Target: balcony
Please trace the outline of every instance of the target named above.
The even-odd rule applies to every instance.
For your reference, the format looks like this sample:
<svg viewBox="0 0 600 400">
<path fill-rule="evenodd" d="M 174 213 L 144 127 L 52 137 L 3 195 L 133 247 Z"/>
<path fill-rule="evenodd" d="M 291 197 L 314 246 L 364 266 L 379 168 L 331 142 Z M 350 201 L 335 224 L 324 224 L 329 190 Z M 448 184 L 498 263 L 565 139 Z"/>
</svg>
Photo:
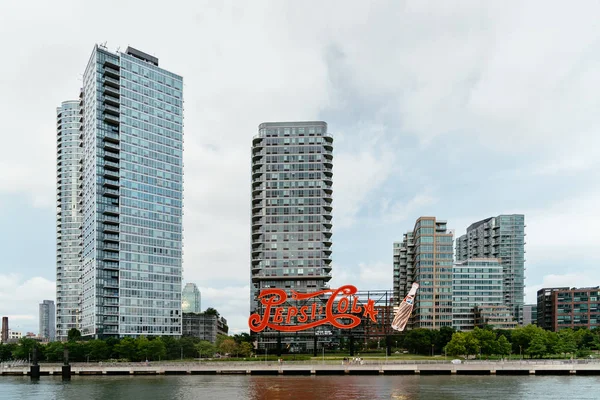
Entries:
<svg viewBox="0 0 600 400">
<path fill-rule="evenodd" d="M 103 100 L 104 103 L 107 104 L 115 106 L 119 106 L 120 103 L 118 98 L 113 97 L 109 95 L 105 94 Z"/>
<path fill-rule="evenodd" d="M 103 211 L 103 214 L 106 215 L 117 215 L 118 217 L 119 212 L 119 208 L 120 207 L 116 206 L 107 205 Z"/>
<path fill-rule="evenodd" d="M 112 161 L 116 163 L 119 161 L 119 152 L 113 152 L 108 149 L 105 148 L 105 152 L 104 157 L 105 161 Z"/>
<path fill-rule="evenodd" d="M 114 180 L 118 180 L 119 178 L 119 173 L 118 171 L 114 171 L 107 169 L 104 170 L 103 176 L 106 178 Z"/>
<path fill-rule="evenodd" d="M 103 237 L 103 241 L 106 242 L 118 242 L 119 240 L 119 235 L 117 234 L 105 234 Z"/>
<path fill-rule="evenodd" d="M 102 191 L 103 196 L 108 197 L 114 198 L 118 198 L 119 196 L 119 190 L 115 189 L 104 188 Z"/>
<path fill-rule="evenodd" d="M 105 161 L 104 166 L 105 169 L 109 169 L 117 171 L 119 170 L 119 163 L 117 162 L 109 161 Z"/>
<path fill-rule="evenodd" d="M 119 259 L 119 255 L 118 253 L 108 252 L 104 252 L 102 258 L 105 261 L 118 261 Z"/>
<path fill-rule="evenodd" d="M 105 104 L 104 108 L 104 112 L 107 113 L 114 114 L 112 115 L 118 116 L 120 115 L 120 111 L 119 107 L 117 107 L 107 104 Z"/>
<path fill-rule="evenodd" d="M 103 184 L 104 187 L 106 188 L 115 189 L 119 189 L 119 183 L 117 179 L 117 181 L 111 180 L 105 180 Z"/>
<path fill-rule="evenodd" d="M 119 117 L 112 115 L 113 114 L 104 113 L 103 119 L 105 123 L 115 126 L 118 126 L 120 121 L 119 122 Z"/>
<path fill-rule="evenodd" d="M 119 227 L 114 225 L 104 225 L 103 230 L 104 233 L 118 234 L 119 232 Z"/>
<path fill-rule="evenodd" d="M 115 243 L 105 243 L 104 246 L 104 250 L 114 252 L 118 252 L 119 250 L 119 244 Z"/>
<path fill-rule="evenodd" d="M 104 86 L 111 86 L 118 89 L 120 87 L 120 83 L 118 79 L 111 78 L 110 76 L 105 76 L 103 82 Z"/>
<path fill-rule="evenodd" d="M 118 216 L 108 215 L 104 215 L 102 218 L 102 222 L 105 224 L 114 225 L 119 225 L 119 218 Z"/>
<path fill-rule="evenodd" d="M 104 89 L 104 93 L 105 95 L 114 97 L 118 99 L 120 96 L 120 91 L 117 89 L 113 88 L 109 86 L 105 86 Z"/>
<path fill-rule="evenodd" d="M 121 152 L 120 151 L 119 145 L 109 142 L 105 141 L 103 146 L 105 150 L 108 150 L 117 153 Z"/>
<path fill-rule="evenodd" d="M 118 69 L 114 68 L 111 66 L 105 65 L 104 70 L 104 76 L 108 76 L 116 79 L 120 78 L 120 71 L 119 73 Z"/>
</svg>

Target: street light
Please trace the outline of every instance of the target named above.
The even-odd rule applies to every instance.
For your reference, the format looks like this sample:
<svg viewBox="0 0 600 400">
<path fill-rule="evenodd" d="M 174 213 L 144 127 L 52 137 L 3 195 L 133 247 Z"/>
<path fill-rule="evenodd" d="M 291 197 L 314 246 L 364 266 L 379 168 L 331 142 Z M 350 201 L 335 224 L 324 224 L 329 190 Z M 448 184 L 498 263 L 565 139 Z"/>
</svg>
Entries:
<svg viewBox="0 0 600 400">
<path fill-rule="evenodd" d="M 522 361 L 522 345 L 519 345 L 520 351 L 520 358 Z"/>
<path fill-rule="evenodd" d="M 432 349 L 432 353 L 431 354 L 433 358 L 434 355 L 434 344 L 431 345 Z"/>
</svg>

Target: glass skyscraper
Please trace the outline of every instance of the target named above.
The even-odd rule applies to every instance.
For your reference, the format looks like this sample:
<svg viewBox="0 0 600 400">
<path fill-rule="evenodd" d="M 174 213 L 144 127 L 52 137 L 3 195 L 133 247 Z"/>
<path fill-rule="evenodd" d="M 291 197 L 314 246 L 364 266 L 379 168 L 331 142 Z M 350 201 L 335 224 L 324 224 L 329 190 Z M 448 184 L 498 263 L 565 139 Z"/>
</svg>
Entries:
<svg viewBox="0 0 600 400">
<path fill-rule="evenodd" d="M 438 220 L 434 217 L 421 217 L 416 221 L 413 231 L 405 233 L 402 243 L 394 243 L 394 302 L 399 303 L 406 296 L 413 282 L 417 282 L 420 286 L 414 303 L 413 316 L 409 323 L 411 327 L 416 328 L 438 329 L 443 326 L 452 326 L 452 293 L 453 277 L 452 273 L 453 257 L 453 231 L 447 229 L 447 222 Z"/>
<path fill-rule="evenodd" d="M 181 312 L 183 165 L 182 161 L 183 139 L 183 118 L 182 77 L 160 68 L 157 58 L 130 47 L 124 52 L 114 53 L 96 45 L 85 70 L 80 105 L 81 110 L 79 144 L 82 149 L 80 190 L 82 250 L 80 256 L 81 284 L 79 328 L 84 336 L 95 337 L 181 334 Z"/>
<path fill-rule="evenodd" d="M 328 288 L 328 282 L 331 278 L 332 214 L 333 138 L 327 131 L 327 123 L 319 122 L 277 122 L 260 124 L 258 134 L 252 139 L 252 171 L 251 260 L 251 312 L 259 311 L 258 295 L 262 289 L 273 288 L 309 293 Z"/>
<path fill-rule="evenodd" d="M 56 313 L 54 301 L 50 300 L 44 300 L 39 306 L 39 336 L 49 340 L 49 341 L 53 341 L 56 339 L 55 320 L 55 313 Z"/>
<path fill-rule="evenodd" d="M 81 130 L 82 111 L 79 100 L 64 101 L 57 109 L 57 226 L 56 287 L 56 333 L 58 340 L 66 340 L 68 331 L 73 328 L 79 329 L 79 319 L 81 288 L 81 264 L 82 240 L 81 231 L 82 219 L 81 190 L 80 186 L 83 151 L 81 136 Z"/>
<path fill-rule="evenodd" d="M 503 270 L 503 299 L 504 305 L 508 306 L 512 315 L 519 324 L 523 323 L 522 309 L 524 304 L 524 277 L 524 245 L 525 229 L 524 215 L 520 214 L 511 215 L 500 215 L 496 217 L 491 217 L 477 222 L 469 226 L 466 234 L 458 238 L 456 242 L 456 261 L 462 261 L 472 258 L 496 258 L 501 259 Z"/>
<path fill-rule="evenodd" d="M 201 313 L 201 294 L 196 284 L 192 283 L 187 283 L 184 288 L 182 292 L 182 312 L 187 313 Z"/>
</svg>

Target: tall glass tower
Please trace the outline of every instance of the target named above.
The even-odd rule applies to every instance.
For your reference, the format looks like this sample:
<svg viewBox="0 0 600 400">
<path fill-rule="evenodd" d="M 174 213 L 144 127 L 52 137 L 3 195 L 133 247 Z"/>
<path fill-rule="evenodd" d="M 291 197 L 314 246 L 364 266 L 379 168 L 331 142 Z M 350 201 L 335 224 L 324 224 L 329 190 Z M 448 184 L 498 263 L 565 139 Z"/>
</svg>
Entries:
<svg viewBox="0 0 600 400">
<path fill-rule="evenodd" d="M 263 288 L 279 288 L 307 293 L 318 291 L 328 287 L 327 282 L 331 279 L 332 215 L 333 138 L 327 131 L 327 123 L 320 122 L 277 122 L 260 124 L 258 134 L 252 139 L 252 152 L 251 279 L 251 312 L 258 311 L 257 297 Z"/>
<path fill-rule="evenodd" d="M 56 244 L 57 248 L 56 265 L 56 335 L 58 340 L 66 340 L 68 331 L 73 328 L 79 329 L 79 318 L 81 289 L 81 261 L 82 243 L 81 226 L 82 222 L 81 193 L 80 185 L 82 176 L 81 172 L 83 152 L 81 136 L 81 130 L 82 111 L 79 100 L 64 101 L 57 110 L 57 229 Z"/>
<path fill-rule="evenodd" d="M 182 312 L 187 313 L 201 313 L 201 294 L 196 284 L 194 283 L 187 283 L 184 288 L 182 294 Z"/>
<path fill-rule="evenodd" d="M 81 124 L 80 145 L 82 149 L 80 194 L 83 246 L 80 263 L 81 275 L 80 326 L 83 336 L 92 337 L 155 335 L 181 335 L 182 219 L 183 193 L 182 184 L 183 116 L 182 77 L 160 68 L 157 58 L 130 47 L 124 52 L 114 53 L 96 45 L 85 69 L 80 107 L 82 112 L 79 120 Z"/>
<path fill-rule="evenodd" d="M 467 233 L 456 240 L 456 261 L 462 261 L 472 258 L 497 258 L 501 260 L 503 271 L 503 303 L 509 307 L 513 316 L 519 324 L 523 324 L 523 315 L 522 310 L 524 303 L 524 269 L 524 245 L 525 229 L 524 214 L 511 214 L 488 218 L 474 223 L 467 228 Z"/>
</svg>

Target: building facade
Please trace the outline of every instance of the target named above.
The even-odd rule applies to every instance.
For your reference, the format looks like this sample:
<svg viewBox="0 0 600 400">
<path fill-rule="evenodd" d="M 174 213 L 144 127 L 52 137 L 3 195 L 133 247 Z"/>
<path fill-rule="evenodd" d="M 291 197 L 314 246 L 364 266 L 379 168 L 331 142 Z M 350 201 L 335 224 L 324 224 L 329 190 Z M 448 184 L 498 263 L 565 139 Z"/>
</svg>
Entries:
<svg viewBox="0 0 600 400">
<path fill-rule="evenodd" d="M 39 332 L 38 336 L 49 341 L 56 341 L 56 334 L 55 313 L 56 313 L 54 301 L 50 300 L 44 300 L 39 306 Z"/>
<path fill-rule="evenodd" d="M 510 309 L 505 305 L 477 305 L 474 309 L 474 318 L 475 326 L 482 328 L 487 326 L 491 326 L 495 329 L 513 329 L 517 327 L 517 324 L 513 317 Z"/>
<path fill-rule="evenodd" d="M 537 304 L 531 304 L 527 305 L 523 305 L 523 326 L 529 325 L 532 324 L 537 325 Z"/>
<path fill-rule="evenodd" d="M 251 257 L 251 313 L 260 312 L 259 293 L 264 288 L 281 288 L 289 293 L 293 290 L 308 293 L 326 289 L 331 278 L 332 214 L 333 138 L 327 131 L 326 122 L 312 122 L 277 122 L 260 124 L 258 134 L 252 139 Z M 264 332 L 259 341 L 275 344 L 275 337 L 270 338 L 270 332 Z"/>
<path fill-rule="evenodd" d="M 434 217 L 421 217 L 416 221 L 413 231 L 405 234 L 402 243 L 396 248 L 400 249 L 398 262 L 394 264 L 394 280 L 398 282 L 393 285 L 398 291 L 396 302 L 401 302 L 408 292 L 413 282 L 418 282 L 420 286 L 418 294 L 415 300 L 412 320 L 408 322 L 411 327 L 416 328 L 438 329 L 443 326 L 452 326 L 452 295 L 453 277 L 452 273 L 453 257 L 453 231 L 447 229 L 446 221 L 438 220 Z"/>
<path fill-rule="evenodd" d="M 70 329 L 79 329 L 81 290 L 81 266 L 83 242 L 82 231 L 82 206 L 81 187 L 83 150 L 81 133 L 82 121 L 82 111 L 80 100 L 64 101 L 57 109 L 57 226 L 56 248 L 57 250 L 56 263 L 56 333 L 59 340 L 66 340 Z"/>
<path fill-rule="evenodd" d="M 460 331 L 466 331 L 473 330 L 476 325 L 475 320 L 475 307 L 484 305 L 497 306 L 503 305 L 503 291 L 502 287 L 503 275 L 501 260 L 497 259 L 471 259 L 464 261 L 455 263 L 453 271 L 453 316 L 452 320 L 454 328 Z"/>
<path fill-rule="evenodd" d="M 214 343 L 216 343 L 217 337 L 219 335 L 227 335 L 229 330 L 225 319 L 217 314 L 197 313 L 190 313 L 184 312 L 183 317 L 182 332 L 183 336 L 187 336 L 194 337 Z"/>
<path fill-rule="evenodd" d="M 552 331 L 558 331 L 562 329 L 569 328 L 573 329 L 582 328 L 594 329 L 600 327 L 600 287 L 579 288 L 572 288 L 564 290 L 556 290 L 551 293 L 552 301 Z"/>
<path fill-rule="evenodd" d="M 83 76 L 83 86 L 78 105 L 80 109 L 78 145 L 82 150 L 79 160 L 80 180 L 77 201 L 81 209 L 81 231 L 82 247 L 79 251 L 79 305 L 75 311 L 77 325 L 84 337 L 117 337 L 147 335 L 181 335 L 181 306 L 183 171 L 183 116 L 182 77 L 159 67 L 157 58 L 130 47 L 124 52 L 113 53 L 103 47 L 95 46 Z M 60 297 L 59 310 L 60 338 L 68 330 L 61 315 Z M 63 203 L 61 196 L 60 210 L 68 208 L 73 197 Z M 60 249 L 70 245 L 61 240 Z"/>
<path fill-rule="evenodd" d="M 196 284 L 194 283 L 187 283 L 184 288 L 182 292 L 182 313 L 201 313 L 201 294 Z"/>
<path fill-rule="evenodd" d="M 537 325 L 541 328 L 548 330 L 553 330 L 554 308 L 552 302 L 552 293 L 556 291 L 567 291 L 571 288 L 567 287 L 562 287 L 560 288 L 545 288 L 538 290 L 537 295 Z"/>
<path fill-rule="evenodd" d="M 462 261 L 472 258 L 498 258 L 502 260 L 503 270 L 503 292 L 504 304 L 509 307 L 516 321 L 521 325 L 523 320 L 522 311 L 524 303 L 524 278 L 525 229 L 524 215 L 518 214 L 511 215 L 501 215 L 479 221 L 469 226 L 466 234 L 458 238 L 456 244 L 456 261 Z"/>
</svg>

